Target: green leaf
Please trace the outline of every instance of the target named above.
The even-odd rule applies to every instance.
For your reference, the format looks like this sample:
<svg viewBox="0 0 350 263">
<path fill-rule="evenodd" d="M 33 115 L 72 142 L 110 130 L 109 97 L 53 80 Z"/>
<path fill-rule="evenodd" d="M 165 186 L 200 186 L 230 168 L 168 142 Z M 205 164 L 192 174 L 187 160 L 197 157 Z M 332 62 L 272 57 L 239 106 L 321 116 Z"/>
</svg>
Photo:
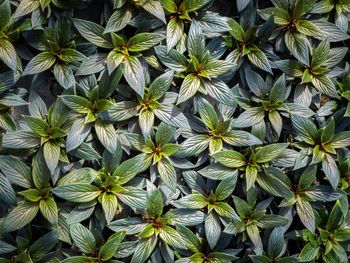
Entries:
<svg viewBox="0 0 350 263">
<path fill-rule="evenodd" d="M 136 35 L 135 35 L 129 39 L 128 43 L 128 50 L 134 52 L 138 52 L 145 51 L 158 44 L 158 43 L 164 39 L 164 35 L 155 33 L 140 33 Z"/>
<path fill-rule="evenodd" d="M 23 203 L 19 203 L 13 210 L 12 209 L 6 217 L 3 225 L 4 229 L 8 232 L 11 232 L 19 229 L 25 226 L 31 222 L 36 216 L 39 210 L 39 206 L 37 203 L 21 202 Z"/>
<path fill-rule="evenodd" d="M 72 224 L 70 227 L 70 233 L 75 245 L 84 253 L 92 254 L 96 252 L 96 243 L 95 239 L 93 235 L 87 228 L 82 225 L 78 223 L 79 224 Z"/>
<path fill-rule="evenodd" d="M 195 95 L 199 89 L 201 84 L 201 81 L 199 77 L 193 74 L 188 74 L 183 81 L 181 86 L 180 89 L 177 101 L 177 105 L 186 101 Z"/>
<path fill-rule="evenodd" d="M 200 9 L 211 2 L 211 0 L 184 0 L 179 7 L 179 10 L 182 11 L 190 12 L 195 11 Z"/>
<path fill-rule="evenodd" d="M 49 232 L 41 237 L 32 244 L 29 248 L 29 252 L 32 259 L 36 261 L 41 259 L 48 253 L 49 253 L 52 248 L 57 244 L 59 237 L 59 232 L 56 230 L 52 230 L 54 231 Z"/>
<path fill-rule="evenodd" d="M 179 72 L 185 71 L 187 68 L 188 62 L 185 56 L 176 50 L 173 49 L 168 52 L 167 47 L 163 46 L 157 46 L 154 48 L 156 54 L 159 58 L 162 63 L 167 67 L 174 70 L 174 71 Z"/>
<path fill-rule="evenodd" d="M 65 89 L 68 89 L 75 86 L 75 81 L 74 74 L 72 69 L 69 65 L 56 63 L 53 68 L 53 71 L 55 78 L 60 85 Z"/>
<path fill-rule="evenodd" d="M 80 96 L 74 95 L 63 95 L 60 97 L 62 100 L 66 105 L 68 107 L 74 111 L 78 113 L 85 114 L 89 113 L 91 111 L 90 108 L 90 103 L 87 99 Z"/>
<path fill-rule="evenodd" d="M 118 208 L 118 204 L 117 197 L 113 194 L 109 194 L 105 192 L 105 193 L 102 194 L 102 198 L 101 202 L 104 213 L 106 218 L 107 224 L 108 224 L 112 221 L 114 217 L 117 212 Z"/>
<path fill-rule="evenodd" d="M 301 221 L 307 229 L 314 233 L 315 229 L 315 223 L 316 225 L 315 219 L 315 215 L 312 207 L 310 203 L 301 199 L 297 199 L 296 205 L 296 209 L 298 214 Z"/>
<path fill-rule="evenodd" d="M 148 94 L 152 99 L 157 100 L 163 97 L 168 89 L 169 89 L 173 80 L 174 75 L 174 71 L 173 70 L 169 70 L 155 79 L 150 86 L 148 90 Z"/>
<path fill-rule="evenodd" d="M 105 29 L 104 30 L 105 35 L 107 33 L 116 32 L 122 30 L 130 21 L 132 17 L 132 13 L 131 13 L 129 8 L 124 8 L 114 11 L 113 13 L 110 17 L 108 21 Z"/>
<path fill-rule="evenodd" d="M 228 167 L 233 168 L 238 168 L 246 165 L 246 158 L 241 153 L 232 150 L 228 150 L 224 151 L 218 152 L 210 156 L 215 160 L 221 164 Z"/>
<path fill-rule="evenodd" d="M 30 61 L 27 65 L 24 71 L 24 74 L 27 75 L 31 75 L 40 73 L 49 69 L 53 66 L 56 61 L 56 59 L 50 52 L 46 51 L 42 52 L 37 55 L 32 59 Z"/>
<path fill-rule="evenodd" d="M 338 96 L 338 94 L 335 85 L 329 77 L 324 75 L 320 75 L 320 76 L 315 77 L 312 79 L 312 83 L 314 87 L 322 93 L 331 97 L 337 98 Z"/>
<path fill-rule="evenodd" d="M 250 108 L 243 112 L 238 118 L 233 121 L 233 126 L 238 128 L 249 127 L 260 123 L 264 118 L 264 113 L 261 108 L 255 107 L 254 108 Z"/>
<path fill-rule="evenodd" d="M 60 150 L 61 152 L 60 146 L 56 143 L 49 141 L 47 141 L 43 146 L 43 153 L 47 166 L 52 174 L 54 174 L 54 172 L 58 164 L 59 159 L 60 155 Z"/>
<path fill-rule="evenodd" d="M 161 4 L 159 1 L 152 0 L 154 1 L 147 1 L 142 4 L 142 8 L 148 12 L 149 13 L 161 20 L 165 25 L 166 23 L 165 14 Z"/>
<path fill-rule="evenodd" d="M 297 136 L 303 141 L 304 141 L 309 144 L 314 145 L 314 144 L 318 137 L 317 134 L 317 130 L 315 125 L 308 119 L 304 117 L 297 115 L 292 115 L 291 117 L 293 126 L 297 133 Z"/>
<path fill-rule="evenodd" d="M 286 218 L 278 215 L 264 215 L 263 217 L 258 220 L 256 224 L 257 224 L 258 227 L 266 229 L 269 229 L 285 225 L 290 221 Z"/>
<path fill-rule="evenodd" d="M 13 16 L 18 18 L 19 17 L 26 15 L 32 12 L 38 8 L 39 8 L 40 4 L 40 2 L 35 0 L 22 0 L 18 6 Z"/>
<path fill-rule="evenodd" d="M 248 191 L 254 184 L 257 178 L 258 174 L 258 172 L 257 168 L 251 165 L 247 165 L 245 170 L 246 184 L 246 190 Z"/>
<path fill-rule="evenodd" d="M 278 157 L 288 146 L 288 144 L 286 143 L 275 143 L 277 144 L 272 144 L 261 147 L 260 146 L 256 152 L 255 159 L 255 161 L 259 163 L 263 163 L 271 161 Z"/>
<path fill-rule="evenodd" d="M 307 37 L 297 32 L 293 32 L 287 31 L 285 35 L 285 43 L 288 49 L 292 54 L 292 55 L 304 64 L 308 66 L 310 65 L 309 59 L 309 55 L 311 47 L 311 45 Z"/>
<path fill-rule="evenodd" d="M 86 202 L 94 200 L 94 199 L 100 195 L 101 191 L 98 187 L 88 184 L 81 183 L 79 184 L 75 184 L 60 186 L 57 187 L 52 189 L 52 192 L 59 197 L 69 201 L 81 203 L 79 202 Z"/>
<path fill-rule="evenodd" d="M 177 181 L 176 172 L 174 167 L 170 160 L 167 158 L 161 158 L 163 159 L 159 161 L 157 165 L 157 168 L 161 179 L 171 190 L 175 191 L 177 186 Z"/>
<path fill-rule="evenodd" d="M 6 178 L 1 172 L 0 175 L 0 199 L 6 203 L 12 205 L 16 205 L 17 200 L 16 199 L 16 193 L 12 187 L 10 182 L 8 178 Z"/>
<path fill-rule="evenodd" d="M 243 41 L 244 39 L 244 31 L 242 27 L 236 20 L 232 19 L 228 19 L 228 25 L 229 25 L 231 30 L 229 32 L 235 39 L 239 41 Z"/>
<path fill-rule="evenodd" d="M 309 262 L 315 259 L 318 254 L 319 250 L 319 246 L 316 244 L 310 242 L 305 245 L 299 255 L 299 258 L 300 262 Z"/>
<path fill-rule="evenodd" d="M 173 47 L 175 47 L 180 40 L 184 32 L 184 24 L 182 20 L 176 17 L 170 20 L 167 25 L 167 32 L 166 36 L 167 48 L 167 52 L 170 52 Z"/>
<path fill-rule="evenodd" d="M 22 162 L 16 158 L 12 156 L 0 156 L 0 169 L 2 173 L 6 176 L 11 183 L 18 185 L 24 188 L 30 188 L 32 183 L 31 172 L 29 167 L 27 166 Z"/>
<path fill-rule="evenodd" d="M 99 258 L 100 258 L 104 261 L 110 260 L 114 255 L 118 249 L 118 248 L 120 244 L 123 240 L 125 236 L 125 232 L 118 232 L 113 234 L 108 238 L 108 239 L 104 245 L 100 248 L 99 253 Z"/>
<path fill-rule="evenodd" d="M 126 80 L 133 90 L 142 97 L 143 97 L 144 93 L 145 83 L 144 69 L 141 63 L 137 57 L 131 56 L 126 57 L 123 62 L 124 68 L 123 73 Z"/>
<path fill-rule="evenodd" d="M 227 61 L 221 60 L 213 60 L 205 64 L 205 65 L 202 70 L 201 70 L 199 75 L 212 78 L 216 78 L 222 75 L 228 71 L 233 68 L 233 64 L 228 63 Z"/>
<path fill-rule="evenodd" d="M 204 224 L 205 226 L 205 232 L 208 243 L 211 249 L 212 249 L 215 247 L 219 240 L 221 233 L 221 229 L 220 222 L 218 217 L 215 213 L 211 212 L 212 213 L 209 213 L 206 219 Z"/>
<path fill-rule="evenodd" d="M 17 66 L 17 56 L 16 51 L 12 43 L 5 39 L 0 39 L 0 60 L 1 60 L 12 70 L 16 70 Z M 1 4 L 0 8 L 7 2 L 8 4 L 8 1 L 3 1 L 5 2 Z M 0 18 L 0 28 L 2 23 L 2 18 Z"/>
<path fill-rule="evenodd" d="M 175 248 L 186 249 L 186 245 L 185 247 L 184 241 L 181 236 L 176 230 L 169 226 L 165 226 L 165 227 L 160 229 L 159 235 L 162 240 L 169 245 Z"/>
<path fill-rule="evenodd" d="M 101 26 L 91 21 L 84 20 L 75 18 L 73 21 L 74 25 L 78 31 L 86 40 L 99 47 L 110 49 L 114 48 L 113 47 L 109 38 L 105 35 L 104 34 L 104 28 Z"/>
<path fill-rule="evenodd" d="M 114 177 L 118 177 L 118 180 L 117 180 L 120 185 L 122 185 L 126 183 L 136 176 L 137 173 L 141 172 L 142 164 L 145 158 L 145 154 L 140 154 L 136 156 L 125 161 L 120 164 L 114 172 L 113 175 Z"/>
<path fill-rule="evenodd" d="M 275 196 L 287 198 L 295 197 L 293 193 L 289 188 L 283 181 L 272 175 L 268 174 L 263 174 L 257 177 L 257 183 L 266 191 L 271 194 Z"/>
<path fill-rule="evenodd" d="M 11 9 L 9 0 L 4 0 L 0 5 L 0 31 L 2 31 L 9 25 L 11 16 Z"/>
<path fill-rule="evenodd" d="M 110 74 L 121 64 L 124 59 L 124 55 L 120 53 L 113 50 L 113 51 L 110 52 L 107 57 L 107 66 L 109 74 Z"/>
<path fill-rule="evenodd" d="M 162 215 L 163 211 L 163 200 L 161 192 L 160 193 L 159 189 L 154 189 L 150 195 L 149 194 L 147 205 L 147 210 L 148 216 L 150 216 L 152 218 L 158 218 Z"/>
<path fill-rule="evenodd" d="M 85 122 L 83 118 L 78 118 L 73 124 L 67 136 L 66 143 L 66 151 L 69 152 L 75 149 L 80 146 L 89 134 L 91 129 L 91 124 L 85 124 Z M 79 110 L 84 108 L 79 108 Z"/>
<path fill-rule="evenodd" d="M 155 116 L 152 110 L 147 110 L 149 109 L 144 110 L 142 109 L 139 114 L 139 125 L 143 134 L 144 138 L 148 138 L 150 135 L 152 131 L 153 125 L 154 127 L 154 118 Z"/>
<path fill-rule="evenodd" d="M 331 185 L 334 189 L 336 188 L 339 182 L 340 178 L 340 173 L 336 163 L 332 156 L 328 154 L 325 154 L 324 158 L 322 161 L 322 167 L 323 171 L 325 174 Z"/>
<path fill-rule="evenodd" d="M 270 63 L 264 52 L 258 48 L 253 48 L 255 49 L 250 49 L 250 51 L 247 56 L 251 63 L 252 63 L 257 67 L 267 72 L 272 74 Z"/>
<path fill-rule="evenodd" d="M 131 263 L 144 263 L 151 254 L 156 246 L 157 242 L 157 237 L 155 236 L 153 236 L 147 239 L 141 239 L 138 244 L 133 254 L 131 259 Z"/>
<path fill-rule="evenodd" d="M 112 153 L 116 152 L 118 140 L 117 138 L 115 129 L 112 123 L 107 122 L 99 119 L 97 119 L 94 126 L 95 128 L 96 133 L 99 140 L 106 149 Z"/>
<path fill-rule="evenodd" d="M 50 197 L 51 198 L 43 199 L 41 200 L 39 204 L 40 211 L 45 218 L 52 224 L 57 224 L 58 220 L 58 208 L 54 198 Z"/>
</svg>

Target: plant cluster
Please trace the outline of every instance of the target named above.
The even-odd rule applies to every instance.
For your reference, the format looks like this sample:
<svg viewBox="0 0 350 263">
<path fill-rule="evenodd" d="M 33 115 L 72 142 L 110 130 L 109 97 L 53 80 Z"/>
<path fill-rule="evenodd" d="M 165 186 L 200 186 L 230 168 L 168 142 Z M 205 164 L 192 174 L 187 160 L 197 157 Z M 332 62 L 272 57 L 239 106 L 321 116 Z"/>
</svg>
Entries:
<svg viewBox="0 0 350 263">
<path fill-rule="evenodd" d="M 128 262 L 135 263 L 226 263 L 231 262 L 278 263 L 310 262 L 347 263 L 350 256 L 350 212 L 348 196 L 350 192 L 350 68 L 349 40 L 350 0 L 236 0 L 0 0 L 0 263 L 108 263 Z"/>
</svg>

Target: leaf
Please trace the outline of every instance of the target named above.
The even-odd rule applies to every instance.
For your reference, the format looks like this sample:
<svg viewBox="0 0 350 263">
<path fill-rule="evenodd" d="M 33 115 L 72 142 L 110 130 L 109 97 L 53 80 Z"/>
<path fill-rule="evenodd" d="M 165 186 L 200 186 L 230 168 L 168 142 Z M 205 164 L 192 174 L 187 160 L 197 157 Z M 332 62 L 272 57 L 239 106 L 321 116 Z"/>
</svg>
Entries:
<svg viewBox="0 0 350 263">
<path fill-rule="evenodd" d="M 310 242 L 305 245 L 299 255 L 299 258 L 300 262 L 309 262 L 315 259 L 319 251 L 319 247 L 317 245 Z"/>
<path fill-rule="evenodd" d="M 250 108 L 243 112 L 237 119 L 233 121 L 233 126 L 238 128 L 249 127 L 257 124 L 261 122 L 264 118 L 264 113 L 260 108 L 254 107 L 255 108 Z"/>
<path fill-rule="evenodd" d="M 59 145 L 50 141 L 47 141 L 43 146 L 43 153 L 47 166 L 52 174 L 54 174 L 54 172 L 58 164 L 59 159 L 61 150 Z"/>
<path fill-rule="evenodd" d="M 186 117 L 180 109 L 174 106 L 169 105 L 161 104 L 159 108 L 153 110 L 157 118 L 169 125 L 171 125 L 175 127 L 187 128 L 190 126 L 188 121 Z"/>
<path fill-rule="evenodd" d="M 229 25 L 231 30 L 229 32 L 235 39 L 239 41 L 243 41 L 244 39 L 244 31 L 242 27 L 237 21 L 233 19 L 229 19 L 228 21 L 228 25 Z"/>
<path fill-rule="evenodd" d="M 148 12 L 149 13 L 161 20 L 162 22 L 166 24 L 165 14 L 161 4 L 159 1 L 154 1 L 155 0 L 151 1 L 145 1 L 147 2 L 143 3 L 142 8 Z"/>
<path fill-rule="evenodd" d="M 28 14 L 32 12 L 38 8 L 39 8 L 40 4 L 39 1 L 33 0 L 22 0 L 18 6 L 14 14 L 12 15 L 15 17 L 20 17 Z"/>
<path fill-rule="evenodd" d="M 200 75 L 212 78 L 216 78 L 225 73 L 231 69 L 232 69 L 233 65 L 224 60 L 212 60 L 206 64 L 200 72 Z"/>
<path fill-rule="evenodd" d="M 180 40 L 184 32 L 184 24 L 182 20 L 175 17 L 170 20 L 167 25 L 166 41 L 167 45 L 167 52 L 170 52 L 171 49 L 175 47 Z"/>
<path fill-rule="evenodd" d="M 177 182 L 176 172 L 174 167 L 169 159 L 165 158 L 162 158 L 162 160 L 158 162 L 157 167 L 161 179 L 171 190 L 175 191 L 176 190 Z"/>
<path fill-rule="evenodd" d="M 15 71 L 17 67 L 17 56 L 16 51 L 12 43 L 5 39 L 0 39 L 0 60 L 2 60 L 10 69 Z M 8 4 L 8 1 L 5 1 L 1 4 L 0 8 L 7 2 Z M 0 19 L 0 28 L 2 23 L 2 22 Z"/>
<path fill-rule="evenodd" d="M 226 151 L 222 151 L 212 154 L 211 157 L 218 162 L 223 165 L 232 168 L 238 168 L 246 165 L 246 160 L 245 156 L 238 152 L 231 150 L 224 150 Z"/>
<path fill-rule="evenodd" d="M 219 219 L 216 215 L 216 214 L 212 212 L 210 213 L 209 213 L 204 223 L 205 227 L 205 232 L 208 243 L 211 249 L 212 249 L 215 247 L 219 240 L 221 233 L 221 228 Z"/>
<path fill-rule="evenodd" d="M 9 132 L 3 135 L 2 140 L 2 147 L 10 149 L 19 149 L 34 148 L 39 146 L 40 144 L 40 139 L 35 133 L 27 131 L 21 130 L 19 131 Z"/>
<path fill-rule="evenodd" d="M 65 89 L 68 89 L 75 86 L 75 80 L 73 71 L 70 66 L 66 64 L 62 64 L 56 63 L 54 66 L 53 71 L 55 78 L 60 85 Z"/>
<path fill-rule="evenodd" d="M 286 143 L 275 143 L 277 144 L 272 144 L 261 147 L 260 146 L 256 152 L 255 159 L 256 162 L 261 163 L 267 162 L 271 161 L 279 156 L 288 146 L 288 144 Z"/>
<path fill-rule="evenodd" d="M 296 131 L 297 131 L 297 135 L 301 140 L 306 142 L 307 143 L 312 145 L 314 144 L 316 139 L 317 139 L 317 130 L 314 124 L 308 119 L 304 117 L 297 115 L 292 115 L 291 117 L 293 126 Z"/>
<path fill-rule="evenodd" d="M 145 82 L 144 70 L 142 65 L 138 58 L 133 56 L 128 56 L 128 57 L 124 59 L 123 63 L 124 67 L 125 65 L 123 73 L 126 80 L 133 90 L 142 97 L 143 97 L 144 94 Z"/>
<path fill-rule="evenodd" d="M 326 76 L 316 76 L 318 77 L 313 77 L 312 82 L 313 86 L 318 90 L 328 96 L 336 98 L 338 97 L 338 94 L 334 84 L 330 78 Z"/>
<path fill-rule="evenodd" d="M 314 23 L 313 24 L 320 28 L 321 33 L 313 36 L 316 37 L 320 39 L 324 39 L 326 38 L 331 42 L 336 42 L 345 40 L 349 38 L 350 37 L 337 26 L 334 24 L 327 21 L 321 20 L 316 20 L 312 22 Z"/>
<path fill-rule="evenodd" d="M 336 163 L 332 156 L 328 154 L 325 154 L 324 158 L 322 161 L 322 168 L 331 185 L 333 188 L 334 189 L 336 188 L 339 182 L 340 178 L 340 173 Z"/>
<path fill-rule="evenodd" d="M 162 215 L 163 211 L 163 200 L 161 192 L 160 193 L 159 189 L 155 189 L 149 194 L 147 206 L 147 210 L 148 216 L 150 216 L 152 218 L 158 218 Z"/>
<path fill-rule="evenodd" d="M 84 20 L 75 18 L 73 21 L 74 25 L 78 31 L 86 40 L 99 47 L 110 49 L 113 48 L 113 47 L 110 41 L 104 34 L 104 28 L 101 26 L 91 21 Z"/>
<path fill-rule="evenodd" d="M 52 192 L 59 197 L 69 201 L 81 203 L 79 202 L 88 202 L 93 200 L 100 195 L 101 191 L 98 187 L 89 184 L 83 183 L 74 184 L 61 186 L 52 189 Z"/>
<path fill-rule="evenodd" d="M 253 48 L 255 49 L 251 49 L 247 56 L 251 63 L 252 63 L 257 67 L 267 72 L 272 74 L 270 63 L 264 52 L 262 51 L 258 48 Z"/>
<path fill-rule="evenodd" d="M 12 156 L 0 156 L 0 169 L 3 174 L 6 175 L 7 179 L 12 183 L 20 186 L 24 188 L 30 188 L 32 183 L 31 172 L 29 167 L 27 166 L 22 162 L 16 158 Z"/>
<path fill-rule="evenodd" d="M 308 201 L 305 201 L 301 199 L 297 199 L 296 205 L 296 209 L 298 214 L 301 221 L 307 229 L 314 233 L 315 229 L 315 223 L 316 225 L 315 219 L 315 215 L 312 207 Z"/>
<path fill-rule="evenodd" d="M 44 200 L 44 199 L 41 200 L 39 204 L 40 211 L 42 214 L 50 223 L 54 225 L 58 223 L 58 208 L 54 198 L 51 197 Z"/>
<path fill-rule="evenodd" d="M 116 151 L 117 147 L 118 140 L 116 134 L 113 124 L 108 122 L 97 119 L 94 126 L 95 128 L 96 133 L 99 140 L 102 144 L 109 152 L 113 153 Z"/>
<path fill-rule="evenodd" d="M 309 66 L 309 55 L 311 47 L 311 45 L 308 39 L 303 35 L 297 32 L 291 33 L 293 32 L 287 31 L 285 35 L 285 43 L 288 49 L 293 55 L 296 58 L 304 64 L 308 66 Z"/>
<path fill-rule="evenodd" d="M 0 5 L 0 31 L 2 31 L 9 25 L 11 17 L 11 9 L 9 0 L 4 0 Z"/>
<path fill-rule="evenodd" d="M 30 223 L 36 216 L 39 210 L 39 207 L 37 203 L 22 202 L 17 205 L 14 209 L 10 211 L 8 215 L 7 215 L 3 224 L 4 229 L 8 232 L 11 232 L 20 229 Z"/>
<path fill-rule="evenodd" d="M 272 175 L 266 174 L 264 174 L 257 177 L 257 183 L 266 191 L 271 194 L 275 196 L 287 198 L 295 197 L 293 193 L 289 188 L 283 181 Z"/>
<path fill-rule="evenodd" d="M 59 236 L 59 232 L 57 230 L 53 230 L 42 236 L 37 240 L 29 247 L 29 251 L 30 255 L 33 260 L 39 260 L 43 258 L 46 254 L 50 252 L 51 249 L 55 246 L 58 241 Z"/>
<path fill-rule="evenodd" d="M 107 33 L 116 32 L 122 30 L 130 21 L 132 17 L 132 13 L 131 13 L 129 8 L 124 8 L 114 11 L 113 13 L 108 20 L 106 27 L 104 30 L 105 35 Z"/>
<path fill-rule="evenodd" d="M 12 205 L 16 205 L 17 200 L 16 199 L 16 194 L 10 183 L 9 179 L 5 177 L 1 172 L 0 174 L 0 199 L 6 203 Z"/>
<path fill-rule="evenodd" d="M 104 245 L 100 248 L 99 253 L 99 257 L 104 261 L 106 261 L 112 258 L 118 249 L 119 246 L 123 240 L 125 236 L 125 232 L 118 232 L 113 234 L 112 234 L 108 239 Z"/>
<path fill-rule="evenodd" d="M 46 51 L 41 53 L 40 53 L 37 55 L 32 59 L 30 61 L 27 65 L 24 71 L 24 74 L 27 75 L 31 75 L 40 73 L 49 69 L 53 66 L 56 61 L 56 59 L 50 52 Z"/>
<path fill-rule="evenodd" d="M 199 89 L 201 84 L 201 82 L 200 78 L 193 74 L 188 74 L 190 75 L 187 75 L 181 85 L 177 101 L 177 105 L 186 101 L 195 95 Z"/>
<path fill-rule="evenodd" d="M 92 254 L 95 253 L 96 249 L 96 243 L 95 239 L 93 235 L 87 228 L 82 225 L 78 223 L 79 224 L 72 224 L 70 227 L 70 233 L 75 245 L 84 253 Z"/>
<path fill-rule="evenodd" d="M 131 263 L 144 263 L 147 259 L 152 253 L 157 243 L 157 239 L 156 236 L 153 236 L 147 239 L 141 239 L 136 248 L 133 254 L 131 259 Z"/>
<path fill-rule="evenodd" d="M 117 182 L 121 185 L 125 184 L 126 183 L 136 176 L 137 173 L 141 172 L 142 164 L 145 158 L 145 154 L 139 154 L 134 157 L 127 160 L 126 160 L 120 164 L 114 172 L 113 175 L 114 177 L 118 177 Z"/>
<path fill-rule="evenodd" d="M 154 114 L 152 110 L 141 110 L 139 114 L 139 124 L 144 138 L 148 138 L 150 135 L 152 131 L 152 129 L 154 125 Z"/>
<path fill-rule="evenodd" d="M 138 52 L 145 51 L 149 49 L 157 44 L 165 38 L 162 34 L 152 33 L 140 33 L 136 35 L 135 35 L 129 39 L 128 44 L 128 50 L 134 52 Z"/>
<path fill-rule="evenodd" d="M 106 218 L 107 224 L 108 224 L 112 221 L 114 217 L 117 212 L 118 208 L 118 204 L 117 197 L 113 194 L 109 194 L 105 192 L 105 193 L 102 194 L 102 198 L 101 202 L 104 213 Z"/>
<path fill-rule="evenodd" d="M 161 229 L 159 235 L 162 240 L 169 245 L 175 248 L 186 249 L 186 247 L 184 244 L 184 242 L 181 236 L 176 230 L 169 226 L 165 226 L 165 227 Z"/>
<path fill-rule="evenodd" d="M 89 134 L 91 129 L 91 124 L 85 124 L 85 122 L 83 118 L 78 118 L 73 124 L 67 136 L 66 143 L 66 151 L 69 152 L 75 149 L 80 146 Z"/>
<path fill-rule="evenodd" d="M 156 54 L 159 58 L 162 63 L 167 67 L 177 72 L 181 72 L 186 70 L 188 63 L 188 62 L 185 56 L 176 50 L 173 49 L 168 52 L 167 47 L 163 46 L 157 46 L 154 48 Z"/>
</svg>

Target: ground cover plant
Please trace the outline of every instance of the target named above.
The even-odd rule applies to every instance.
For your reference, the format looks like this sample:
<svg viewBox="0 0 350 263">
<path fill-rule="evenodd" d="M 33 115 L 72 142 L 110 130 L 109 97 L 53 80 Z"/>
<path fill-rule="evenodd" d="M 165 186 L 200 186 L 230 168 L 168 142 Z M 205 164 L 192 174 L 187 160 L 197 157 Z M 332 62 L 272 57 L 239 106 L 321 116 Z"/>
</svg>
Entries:
<svg viewBox="0 0 350 263">
<path fill-rule="evenodd" d="M 116 263 L 120 262 L 143 263 L 225 263 L 232 262 L 277 263 L 312 262 L 341 263 L 350 262 L 350 212 L 348 195 L 350 191 L 350 53 L 350 0 L 344 0 L 99 0 L 0 0 L 0 263 Z"/>
</svg>

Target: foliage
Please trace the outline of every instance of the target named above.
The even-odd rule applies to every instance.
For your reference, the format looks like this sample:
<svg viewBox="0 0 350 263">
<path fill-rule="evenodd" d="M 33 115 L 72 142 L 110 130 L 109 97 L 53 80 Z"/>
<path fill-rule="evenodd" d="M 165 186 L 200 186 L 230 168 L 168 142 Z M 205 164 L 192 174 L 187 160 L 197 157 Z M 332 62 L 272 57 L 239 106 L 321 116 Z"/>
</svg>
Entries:
<svg viewBox="0 0 350 263">
<path fill-rule="evenodd" d="M 257 263 L 350 262 L 350 213 L 348 196 L 350 192 L 350 89 L 349 42 L 350 0 L 236 0 L 0 0 L 0 263 L 21 262 L 79 263 L 118 262 L 145 263 L 209 263 L 250 262 Z"/>
</svg>

